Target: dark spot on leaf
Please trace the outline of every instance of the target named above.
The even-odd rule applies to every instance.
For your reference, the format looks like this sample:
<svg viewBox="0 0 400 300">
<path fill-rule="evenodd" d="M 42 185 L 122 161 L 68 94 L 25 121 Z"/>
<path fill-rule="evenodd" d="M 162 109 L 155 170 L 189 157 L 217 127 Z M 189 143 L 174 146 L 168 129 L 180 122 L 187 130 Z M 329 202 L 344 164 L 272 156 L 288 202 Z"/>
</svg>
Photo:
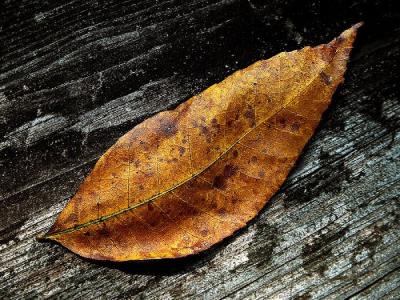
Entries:
<svg viewBox="0 0 400 300">
<path fill-rule="evenodd" d="M 177 129 L 175 121 L 174 121 L 170 119 L 165 119 L 165 118 L 160 120 L 160 128 L 163 135 L 167 136 L 171 136 L 175 134 L 177 134 L 176 133 L 178 129 Z"/>
<path fill-rule="evenodd" d="M 209 232 L 207 228 L 203 228 L 200 230 L 200 234 L 205 237 L 206 236 L 207 236 Z"/>
<path fill-rule="evenodd" d="M 67 217 L 69 218 L 66 218 L 64 222 L 67 223 L 76 223 L 78 222 L 78 218 L 76 213 L 74 212 L 73 212 Z"/>
<path fill-rule="evenodd" d="M 221 217 L 224 217 L 226 214 L 226 210 L 224 208 L 220 208 L 217 212 Z"/>
<path fill-rule="evenodd" d="M 215 177 L 213 181 L 212 186 L 216 188 L 221 189 L 224 187 L 225 180 L 223 176 L 219 175 Z"/>
<path fill-rule="evenodd" d="M 291 125 L 291 129 L 296 132 L 299 130 L 300 126 L 300 124 L 296 122 Z"/>
<path fill-rule="evenodd" d="M 202 133 L 206 138 L 207 142 L 209 142 L 210 144 L 211 140 L 211 134 L 209 128 L 204 125 L 202 125 L 199 127 Z"/>
<path fill-rule="evenodd" d="M 237 166 L 227 165 L 224 167 L 223 174 L 215 176 L 213 181 L 212 186 L 219 189 L 224 189 L 226 180 L 227 179 L 232 176 L 236 174 L 238 168 Z"/>
<path fill-rule="evenodd" d="M 245 114 L 244 114 L 247 119 L 248 119 L 250 127 L 254 127 L 256 125 L 255 118 L 255 113 L 253 108 L 246 110 Z"/>
<path fill-rule="evenodd" d="M 322 80 L 326 85 L 330 85 L 332 82 L 332 77 L 324 72 L 322 71 L 320 74 L 320 76 Z"/>
<path fill-rule="evenodd" d="M 184 147 L 179 146 L 179 153 L 181 157 L 185 152 L 186 151 Z"/>
<path fill-rule="evenodd" d="M 150 226 L 154 227 L 158 225 L 159 223 L 159 219 L 157 218 L 153 218 L 147 221 Z M 149 211 L 151 211 L 155 208 L 152 208 L 150 209 L 149 207 Z"/>
<path fill-rule="evenodd" d="M 236 174 L 238 168 L 237 166 L 227 165 L 224 167 L 224 173 L 223 171 L 224 177 L 228 178 Z"/>
<path fill-rule="evenodd" d="M 232 157 L 235 158 L 239 157 L 238 156 L 238 151 L 236 150 L 235 149 L 232 153 Z"/>
<path fill-rule="evenodd" d="M 110 235 L 110 231 L 108 230 L 104 224 L 105 223 L 101 223 L 104 225 L 99 229 L 98 233 L 102 236 L 106 236 Z"/>
</svg>

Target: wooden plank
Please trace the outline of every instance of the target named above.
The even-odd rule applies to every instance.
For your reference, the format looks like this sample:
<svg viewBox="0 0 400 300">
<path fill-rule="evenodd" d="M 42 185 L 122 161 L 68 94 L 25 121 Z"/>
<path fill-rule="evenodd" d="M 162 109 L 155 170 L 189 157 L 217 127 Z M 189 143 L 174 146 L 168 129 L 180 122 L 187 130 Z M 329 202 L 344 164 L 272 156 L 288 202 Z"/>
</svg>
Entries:
<svg viewBox="0 0 400 300">
<path fill-rule="evenodd" d="M 253 1 L 148 1 L 95 3 L 91 1 L 67 1 L 47 4 L 26 1 L 4 3 L 2 11 L 0 73 L 0 297 L 8 299 L 45 297 L 74 298 L 123 298 L 248 299 L 399 298 L 400 239 L 399 204 L 400 188 L 399 97 L 400 19 L 391 0 L 385 5 L 356 1 L 349 5 L 336 0 L 329 4 L 310 1 L 302 4 L 274 1 L 263 4 Z M 355 47 L 345 83 L 335 95 L 333 104 L 326 114 L 316 135 L 311 141 L 294 170 L 280 191 L 250 225 L 205 253 L 180 260 L 142 263 L 111 264 L 87 261 L 54 244 L 37 242 L 34 236 L 46 230 L 98 158 L 121 135 L 146 117 L 174 106 L 238 69 L 282 51 L 327 41 L 351 24 L 361 20 L 366 21 Z"/>
</svg>

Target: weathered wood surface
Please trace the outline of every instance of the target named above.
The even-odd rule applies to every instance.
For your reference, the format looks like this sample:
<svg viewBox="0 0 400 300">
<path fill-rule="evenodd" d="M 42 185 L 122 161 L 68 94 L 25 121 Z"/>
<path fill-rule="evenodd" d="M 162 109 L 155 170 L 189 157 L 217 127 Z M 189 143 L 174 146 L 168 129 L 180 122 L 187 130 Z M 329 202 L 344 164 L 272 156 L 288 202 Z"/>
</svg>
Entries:
<svg viewBox="0 0 400 300">
<path fill-rule="evenodd" d="M 143 299 L 194 298 L 217 299 L 314 298 L 344 298 L 395 299 L 400 297 L 400 210 L 399 206 L 400 186 L 399 81 L 400 69 L 400 13 L 390 1 L 330 1 L 324 4 L 317 2 L 271 1 L 263 5 L 260 1 L 194 1 L 119 1 L 103 3 L 88 1 L 66 1 L 60 3 L 33 1 L 4 1 L 1 9 L 0 138 L 0 298 L 138 298 Z M 37 242 L 34 236 L 46 230 L 98 158 L 118 137 L 149 115 L 173 107 L 239 68 L 282 51 L 328 41 L 350 25 L 361 20 L 365 21 L 354 50 L 344 84 L 335 95 L 333 104 L 326 114 L 316 135 L 309 144 L 297 166 L 279 192 L 256 219 L 247 227 L 203 254 L 185 259 L 145 263 L 112 264 L 87 261 L 54 244 Z"/>
</svg>

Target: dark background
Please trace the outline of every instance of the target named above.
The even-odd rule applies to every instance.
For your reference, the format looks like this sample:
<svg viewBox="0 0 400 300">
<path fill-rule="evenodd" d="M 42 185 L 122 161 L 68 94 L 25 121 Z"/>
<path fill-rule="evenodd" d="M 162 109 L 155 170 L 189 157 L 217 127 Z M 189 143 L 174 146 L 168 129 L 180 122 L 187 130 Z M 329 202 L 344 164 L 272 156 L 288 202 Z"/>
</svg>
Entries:
<svg viewBox="0 0 400 300">
<path fill-rule="evenodd" d="M 0 295 L 6 298 L 54 296 L 73 298 L 82 295 L 156 298 L 169 294 L 172 298 L 201 296 L 212 299 L 226 296 L 241 298 L 246 296 L 261 297 L 304 298 L 366 296 L 395 298 L 400 295 L 399 202 L 399 103 L 400 11 L 394 7 L 395 1 L 246 1 L 1 1 L 0 13 Z M 103 265 L 83 260 L 57 245 L 37 243 L 35 235 L 46 230 L 98 158 L 119 136 L 150 115 L 175 106 L 236 70 L 281 52 L 327 42 L 358 21 L 364 21 L 355 45 L 344 85 L 337 91 L 316 135 L 309 144 L 296 168 L 278 194 L 249 227 L 203 254 L 183 260 L 147 264 Z"/>
</svg>

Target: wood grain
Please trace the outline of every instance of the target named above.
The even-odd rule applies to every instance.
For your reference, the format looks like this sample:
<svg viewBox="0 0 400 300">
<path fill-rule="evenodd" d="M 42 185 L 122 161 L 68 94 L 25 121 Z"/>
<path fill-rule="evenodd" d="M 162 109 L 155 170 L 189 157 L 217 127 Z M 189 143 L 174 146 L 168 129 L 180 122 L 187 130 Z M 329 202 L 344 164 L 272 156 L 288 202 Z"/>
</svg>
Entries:
<svg viewBox="0 0 400 300">
<path fill-rule="evenodd" d="M 384 5 L 356 1 L 351 4 L 334 1 L 330 4 L 308 1 L 301 9 L 291 1 L 272 1 L 264 5 L 257 1 L 148 1 L 95 3 L 91 1 L 69 1 L 47 4 L 36 1 L 5 2 L 2 9 L 0 95 L 0 297 L 8 299 L 44 297 L 74 298 L 85 297 L 156 299 L 163 297 L 192 299 L 339 298 L 398 298 L 400 257 L 399 160 L 400 151 L 399 116 L 399 13 L 390 0 Z M 100 155 L 120 136 L 146 117 L 177 105 L 233 71 L 284 50 L 322 43 L 361 19 L 366 24 L 359 36 L 344 84 L 336 95 L 318 130 L 286 183 L 262 213 L 245 229 L 203 254 L 182 260 L 129 264 L 99 264 L 84 260 L 57 245 L 38 243 L 34 237 L 48 228 Z"/>
</svg>

